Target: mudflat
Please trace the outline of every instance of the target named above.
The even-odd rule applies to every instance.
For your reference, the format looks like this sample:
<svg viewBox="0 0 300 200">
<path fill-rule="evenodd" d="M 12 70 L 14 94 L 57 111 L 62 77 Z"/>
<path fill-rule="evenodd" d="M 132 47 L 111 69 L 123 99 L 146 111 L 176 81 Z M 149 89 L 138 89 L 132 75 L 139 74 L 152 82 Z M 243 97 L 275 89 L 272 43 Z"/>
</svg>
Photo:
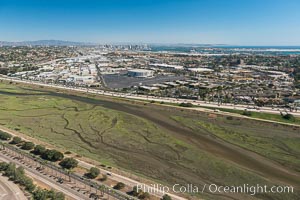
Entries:
<svg viewBox="0 0 300 200">
<path fill-rule="evenodd" d="M 241 199 L 256 198 L 266 199 L 284 197 L 296 200 L 299 196 L 298 190 L 300 186 L 300 131 L 298 127 L 288 126 L 203 112 L 171 107 L 145 102 L 137 102 L 99 96 L 90 96 L 67 92 L 59 92 L 42 88 L 30 88 L 17 85 L 10 85 L 2 83 L 0 87 L 0 124 L 62 148 L 74 151 L 79 154 L 157 181 L 169 185 L 177 183 L 184 185 L 191 183 L 199 186 L 209 182 L 223 185 L 260 184 L 272 185 L 276 184 L 291 185 L 297 189 L 291 194 L 259 194 L 253 197 L 246 194 L 212 194 L 208 192 L 196 196 L 212 199 Z"/>
</svg>

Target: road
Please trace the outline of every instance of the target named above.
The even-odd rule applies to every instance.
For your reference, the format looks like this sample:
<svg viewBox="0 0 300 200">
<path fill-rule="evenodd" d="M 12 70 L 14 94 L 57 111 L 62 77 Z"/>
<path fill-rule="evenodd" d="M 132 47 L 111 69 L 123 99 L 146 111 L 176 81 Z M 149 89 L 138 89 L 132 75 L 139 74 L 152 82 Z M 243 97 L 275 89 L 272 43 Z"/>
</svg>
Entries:
<svg viewBox="0 0 300 200">
<path fill-rule="evenodd" d="M 1 176 L 0 177 L 0 200 L 25 200 L 27 199 L 24 194 L 18 186 L 11 181 L 9 181 L 7 177 Z"/>
<path fill-rule="evenodd" d="M 247 109 L 248 105 L 241 105 L 223 104 L 219 105 L 216 103 L 210 103 L 202 101 L 196 100 L 177 99 L 173 98 L 165 98 L 155 97 L 143 95 L 139 95 L 127 94 L 115 92 L 110 92 L 101 90 L 91 89 L 87 89 L 75 87 L 68 87 L 60 85 L 48 84 L 41 83 L 21 80 L 12 79 L 3 77 L 0 77 L 0 80 L 14 81 L 15 82 L 35 85 L 53 88 L 87 93 L 104 95 L 107 96 L 119 97 L 128 99 L 154 101 L 170 103 L 191 103 L 198 106 L 204 106 L 216 108 L 216 109 L 221 108 L 243 110 Z M 132 187 L 142 183 L 127 177 L 118 174 L 112 173 L 101 168 L 101 173 L 111 173 L 110 178 L 119 182 L 123 182 L 127 185 Z M 257 112 L 262 112 L 266 113 L 279 114 L 281 110 L 284 113 L 284 109 L 275 110 L 271 108 L 267 107 L 261 107 L 260 110 L 254 110 Z M 83 161 L 79 161 L 79 165 L 83 167 L 88 169 L 94 165 L 88 163 Z M 184 198 L 173 194 L 169 194 L 173 199 L 178 200 L 182 200 L 186 198 Z M 288 112 L 296 116 L 300 116 L 300 112 Z M 158 193 L 152 193 L 150 194 L 160 197 L 164 194 Z M 187 108 L 190 109 L 199 110 L 203 110 L 203 108 L 196 107 L 194 108 Z M 153 188 L 152 187 L 148 185 L 149 188 Z M 264 121 L 268 121 L 270 120 L 262 120 Z M 231 114 L 234 115 L 236 114 Z"/>
<path fill-rule="evenodd" d="M 30 165 L 24 165 L 24 159 L 21 163 L 19 160 L 9 157 L 5 154 L 0 150 L 0 160 L 4 158 L 6 162 L 11 162 L 18 163 L 30 172 L 32 172 L 30 176 L 33 178 L 37 178 L 38 181 L 39 179 L 38 175 L 46 175 L 44 174 L 40 174 L 40 171 L 35 170 L 36 166 L 36 161 L 33 165 L 32 161 Z M 73 189 L 75 188 L 79 189 L 80 188 L 81 192 L 87 191 L 91 192 L 90 184 L 82 183 L 81 179 L 81 175 L 75 179 L 76 178 L 72 177 L 71 176 L 72 182 L 76 182 L 76 184 L 72 183 L 68 183 L 72 190 L 71 191 L 69 186 L 66 189 L 74 193 Z M 46 176 L 48 173 L 49 176 L 49 170 L 51 171 L 50 175 L 54 174 L 55 175 L 51 177 L 45 176 L 47 180 L 52 182 L 52 184 L 48 182 L 41 180 L 39 181 L 43 182 L 52 187 L 55 188 L 55 187 L 51 185 L 54 184 L 58 185 L 58 188 L 64 185 L 58 184 L 56 180 L 53 180 L 54 177 L 65 177 L 65 175 L 60 175 L 60 173 L 58 172 L 53 172 L 53 169 L 48 168 L 48 170 L 44 170 L 44 172 L 47 171 Z M 41 144 L 38 141 L 30 137 L 25 137 L 22 135 L 18 134 L 18 132 L 10 130 L 10 129 L 0 126 L 0 130 L 7 133 L 11 134 L 13 136 L 18 136 L 22 138 L 23 140 L 28 141 L 32 141 L 37 144 Z M 103 198 L 106 198 L 111 200 L 118 199 L 115 195 L 115 194 L 110 193 L 113 191 L 109 190 L 110 195 L 108 196 L 107 192 L 103 194 Z M 100 185 L 104 185 L 108 187 L 108 188 L 111 187 L 100 182 Z M 129 197 L 131 196 L 125 195 L 130 199 L 136 199 L 133 197 Z M 84 163 L 82 166 L 89 166 L 88 162 L 84 165 Z M 123 192 L 121 200 L 125 198 L 124 194 Z M 87 198 L 83 194 L 82 198 L 83 199 Z M 95 192 L 95 189 L 92 189 L 92 192 Z M 82 195 L 82 193 L 78 193 L 81 194 L 78 196 Z M 99 182 L 94 182 L 99 184 Z M 91 168 L 89 167 L 90 168 L 85 168 L 87 169 Z M 80 179 L 80 181 L 77 180 Z M 11 151 L 13 150 L 8 150 Z M 29 159 L 28 157 L 27 160 Z"/>
<path fill-rule="evenodd" d="M 69 187 L 63 184 L 60 184 L 48 176 L 44 174 L 42 174 L 36 170 L 24 164 L 2 152 L 0 154 L 0 160 L 8 163 L 11 162 L 16 163 L 17 166 L 22 166 L 24 169 L 26 174 L 34 179 L 38 180 L 43 183 L 56 190 L 64 193 L 64 194 L 72 199 L 77 200 L 85 200 L 89 199 L 87 196 L 80 193 L 75 190 L 73 190 Z M 27 198 L 21 198 L 22 200 Z"/>
<path fill-rule="evenodd" d="M 152 188 L 154 188 L 150 186 L 141 182 L 134 180 L 125 176 L 120 175 L 101 168 L 100 172 L 103 174 L 107 175 L 108 173 L 111 174 L 109 178 L 118 182 L 122 182 L 128 186 L 133 187 L 137 185 L 141 185 L 142 184 L 146 186 L 147 187 Z M 0 130 L 8 133 L 14 136 L 18 136 L 27 141 L 34 141 L 29 137 L 25 138 L 21 135 L 16 134 L 16 131 L 12 131 L 6 128 L 0 126 Z M 90 169 L 92 167 L 97 167 L 97 166 L 78 159 L 77 157 L 79 167 L 80 166 L 86 169 Z M 175 200 L 184 200 L 186 199 L 170 193 L 166 193 L 169 195 Z M 7 157 L 5 157 L 0 152 L 0 160 L 6 159 L 4 161 L 8 162 L 12 161 L 15 162 L 15 160 L 11 159 L 9 161 Z M 27 173 L 33 178 L 37 178 L 39 181 L 39 177 L 36 177 L 40 175 L 41 174 L 37 172 L 37 176 L 29 172 Z M 162 193 L 150 193 L 153 195 L 160 198 L 165 194 Z M 47 181 L 45 183 L 55 189 L 55 186 L 51 185 L 53 184 L 57 184 L 57 182 L 52 183 L 52 184 Z M 71 197 L 72 197 L 72 194 L 67 195 Z M 46 180 L 40 180 L 43 182 Z M 114 199 L 111 196 L 110 199 Z M 48 178 L 47 175 L 46 178 Z"/>
<path fill-rule="evenodd" d="M 157 191 L 151 186 L 150 185 L 139 182 L 127 177 L 114 173 L 104 169 L 102 169 L 100 170 L 102 174 L 110 174 L 109 178 L 118 182 L 121 182 L 128 186 L 132 187 L 143 184 L 145 187 L 149 188 L 148 191 L 154 191 L 156 192 L 150 192 L 150 194 L 160 198 L 165 194 L 163 192 Z M 78 160 L 79 164 L 78 165 L 84 168 L 88 169 L 92 167 L 96 167 L 96 166 L 83 161 Z M 165 193 L 172 197 L 173 200 L 185 200 L 185 198 L 175 195 L 171 193 Z"/>
<path fill-rule="evenodd" d="M 190 103 L 197 106 L 211 107 L 216 109 L 221 108 L 227 109 L 244 110 L 246 109 L 251 111 L 274 114 L 280 114 L 280 112 L 287 112 L 295 116 L 300 116 L 300 111 L 289 111 L 286 109 L 282 108 L 260 107 L 258 109 L 254 109 L 252 104 L 252 109 L 247 105 L 239 104 L 235 104 L 237 105 L 227 103 L 225 104 L 219 104 L 216 102 L 209 102 L 197 100 L 181 99 L 175 98 L 161 97 L 157 97 L 144 95 L 140 95 L 125 93 L 107 91 L 95 89 L 88 89 L 77 87 L 69 87 L 56 84 L 48 84 L 37 82 L 22 80 L 9 78 L 2 76 L 0 79 L 1 80 L 11 81 L 21 83 L 41 86 L 59 89 L 63 89 L 73 91 L 90 93 L 91 94 L 98 94 L 108 96 L 119 97 L 129 99 L 141 100 L 154 101 L 169 103 L 174 103 L 178 104 L 183 103 Z M 196 107 L 192 109 L 197 109 Z"/>
</svg>

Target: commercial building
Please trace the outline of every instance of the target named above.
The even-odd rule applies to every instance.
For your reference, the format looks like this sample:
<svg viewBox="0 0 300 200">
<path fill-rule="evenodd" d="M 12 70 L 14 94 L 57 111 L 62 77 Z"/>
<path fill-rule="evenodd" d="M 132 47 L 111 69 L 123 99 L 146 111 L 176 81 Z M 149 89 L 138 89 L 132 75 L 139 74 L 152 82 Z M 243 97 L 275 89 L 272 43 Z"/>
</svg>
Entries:
<svg viewBox="0 0 300 200">
<path fill-rule="evenodd" d="M 152 77 L 154 72 L 152 70 L 138 69 L 131 69 L 133 70 L 128 70 L 128 76 L 135 77 L 143 78 L 148 77 Z"/>
<path fill-rule="evenodd" d="M 182 70 L 185 68 L 182 66 L 178 65 L 162 64 L 156 63 L 151 64 L 149 65 L 153 67 L 158 67 L 158 68 L 170 71 L 178 70 Z"/>
</svg>

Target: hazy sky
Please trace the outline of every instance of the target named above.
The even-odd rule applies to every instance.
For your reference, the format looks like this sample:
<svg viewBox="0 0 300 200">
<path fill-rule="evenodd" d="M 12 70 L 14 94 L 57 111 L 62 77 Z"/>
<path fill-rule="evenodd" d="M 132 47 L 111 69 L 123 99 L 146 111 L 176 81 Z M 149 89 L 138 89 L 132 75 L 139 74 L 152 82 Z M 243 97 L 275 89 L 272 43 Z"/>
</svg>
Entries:
<svg viewBox="0 0 300 200">
<path fill-rule="evenodd" d="M 49 39 L 105 43 L 118 42 L 176 43 L 201 43 L 243 45 L 300 45 L 300 0 L 0 0 L 0 41 L 15 41 Z"/>
</svg>

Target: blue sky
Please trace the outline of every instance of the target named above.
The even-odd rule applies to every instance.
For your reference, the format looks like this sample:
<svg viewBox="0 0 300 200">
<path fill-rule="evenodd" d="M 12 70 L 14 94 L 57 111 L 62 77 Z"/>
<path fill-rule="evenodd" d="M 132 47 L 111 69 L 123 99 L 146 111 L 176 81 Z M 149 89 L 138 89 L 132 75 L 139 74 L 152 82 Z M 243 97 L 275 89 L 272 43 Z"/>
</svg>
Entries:
<svg viewBox="0 0 300 200">
<path fill-rule="evenodd" d="M 166 43 L 200 43 L 242 45 L 300 45 L 300 0 L 294 0 L 0 0 L 0 41 L 16 41 L 50 39 L 104 43 L 125 42 Z"/>
</svg>

